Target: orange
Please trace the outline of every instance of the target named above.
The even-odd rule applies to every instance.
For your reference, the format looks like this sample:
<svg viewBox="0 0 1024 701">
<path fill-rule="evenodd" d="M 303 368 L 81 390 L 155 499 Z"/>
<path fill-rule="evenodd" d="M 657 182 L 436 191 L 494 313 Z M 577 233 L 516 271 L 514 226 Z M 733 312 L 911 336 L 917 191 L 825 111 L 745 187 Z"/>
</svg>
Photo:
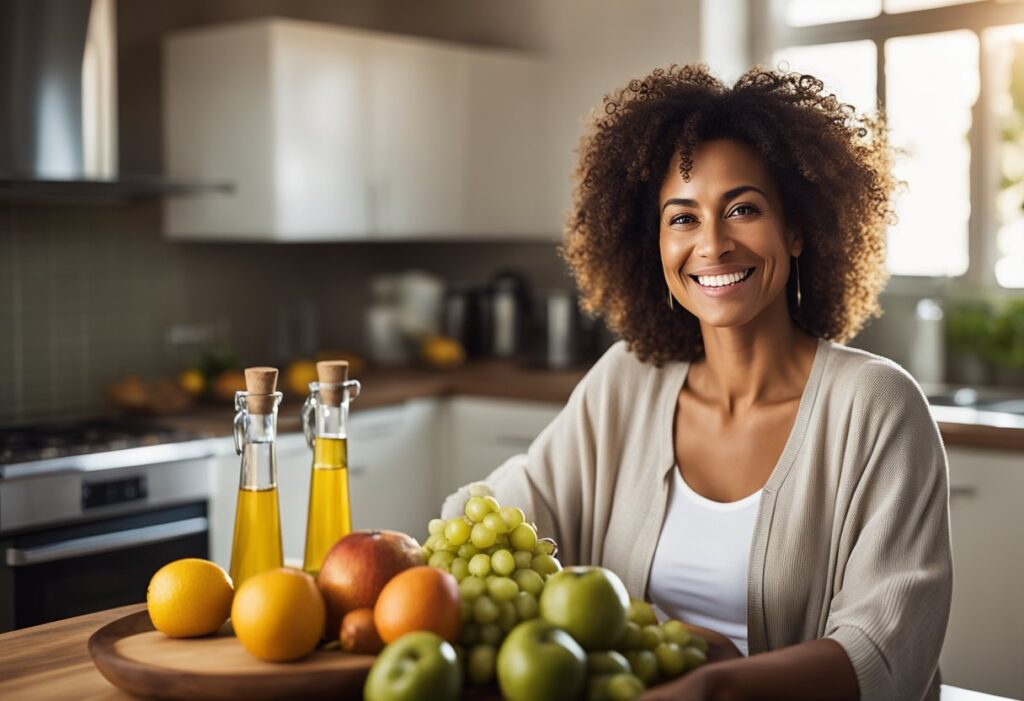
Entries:
<svg viewBox="0 0 1024 701">
<path fill-rule="evenodd" d="M 154 574 L 147 589 L 147 607 L 152 623 L 156 629 L 172 637 L 192 637 L 210 634 L 218 630 L 227 619 L 230 612 L 234 593 L 231 579 L 224 570 L 213 562 L 196 558 L 187 558 L 168 563 Z"/>
<path fill-rule="evenodd" d="M 326 616 L 324 603 L 313 578 L 300 570 L 289 568 L 277 568 L 260 573 L 245 580 L 238 589 L 231 608 L 232 624 L 236 635 L 245 649 L 259 659 L 276 662 L 298 659 L 312 651 L 323 636 Z"/>
<path fill-rule="evenodd" d="M 391 579 L 382 590 L 374 607 L 374 623 L 382 641 L 389 644 L 406 633 L 414 631 L 430 631 L 451 643 L 457 642 L 461 625 L 460 595 L 457 580 L 450 574 L 439 569 L 427 566 L 418 566 L 404 570 Z"/>
</svg>

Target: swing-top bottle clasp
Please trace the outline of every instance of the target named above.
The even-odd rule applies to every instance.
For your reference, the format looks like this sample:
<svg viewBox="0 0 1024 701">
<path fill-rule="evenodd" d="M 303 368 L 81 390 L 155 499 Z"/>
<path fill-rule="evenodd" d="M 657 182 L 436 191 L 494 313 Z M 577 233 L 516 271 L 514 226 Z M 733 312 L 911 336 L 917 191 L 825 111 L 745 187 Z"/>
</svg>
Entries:
<svg viewBox="0 0 1024 701">
<path fill-rule="evenodd" d="M 322 389 L 342 390 L 342 401 L 337 406 L 346 410 L 350 402 L 359 396 L 361 386 L 359 380 L 348 380 L 338 383 L 316 382 L 309 382 L 309 394 L 304 402 L 301 414 L 302 427 L 308 445 L 313 448 L 316 432 L 316 408 L 321 405 L 320 394 Z"/>
<path fill-rule="evenodd" d="M 236 413 L 233 420 L 233 434 L 236 453 L 240 455 L 242 453 L 245 442 L 250 413 L 248 407 L 248 400 L 250 393 L 246 391 L 236 391 L 234 398 Z M 277 391 L 270 395 L 273 399 L 273 412 L 276 414 L 278 408 L 283 398 L 283 392 Z M 263 397 L 268 395 L 256 395 Z"/>
</svg>

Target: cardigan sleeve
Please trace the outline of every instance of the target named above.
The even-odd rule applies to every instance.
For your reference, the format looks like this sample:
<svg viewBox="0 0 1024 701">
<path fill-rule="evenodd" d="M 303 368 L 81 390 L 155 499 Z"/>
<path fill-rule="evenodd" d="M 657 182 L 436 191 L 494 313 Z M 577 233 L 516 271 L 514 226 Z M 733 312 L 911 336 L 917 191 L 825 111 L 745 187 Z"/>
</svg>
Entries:
<svg viewBox="0 0 1024 701">
<path fill-rule="evenodd" d="M 892 363 L 870 363 L 860 372 L 854 409 L 863 428 L 854 451 L 863 470 L 850 502 L 842 535 L 848 557 L 841 562 L 825 628 L 825 637 L 837 641 L 849 655 L 858 680 L 862 700 L 922 699 L 933 683 L 949 616 L 952 590 L 952 562 L 949 525 L 947 460 L 941 438 L 919 386 L 905 370 Z"/>
</svg>

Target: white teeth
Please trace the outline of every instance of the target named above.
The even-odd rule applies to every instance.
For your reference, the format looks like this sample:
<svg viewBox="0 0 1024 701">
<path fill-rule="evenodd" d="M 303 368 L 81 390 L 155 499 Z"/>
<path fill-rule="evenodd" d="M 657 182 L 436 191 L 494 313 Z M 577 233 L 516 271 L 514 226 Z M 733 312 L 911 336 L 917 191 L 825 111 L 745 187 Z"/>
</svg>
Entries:
<svg viewBox="0 0 1024 701">
<path fill-rule="evenodd" d="M 698 281 L 702 286 L 719 287 L 735 283 L 745 278 L 750 271 L 749 269 L 746 271 L 738 272 L 725 275 L 701 276 L 697 276 Z"/>
</svg>

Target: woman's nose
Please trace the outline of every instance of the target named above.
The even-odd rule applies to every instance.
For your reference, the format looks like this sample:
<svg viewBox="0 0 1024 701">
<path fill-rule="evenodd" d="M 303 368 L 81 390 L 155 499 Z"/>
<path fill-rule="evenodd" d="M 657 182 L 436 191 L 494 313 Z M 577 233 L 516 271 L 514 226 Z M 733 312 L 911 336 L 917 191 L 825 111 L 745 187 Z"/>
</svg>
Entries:
<svg viewBox="0 0 1024 701">
<path fill-rule="evenodd" d="M 695 248 L 695 253 L 700 256 L 712 259 L 720 258 L 725 253 L 734 249 L 735 245 L 728 233 L 728 228 L 715 217 L 709 217 L 700 229 L 698 242 Z"/>
</svg>

